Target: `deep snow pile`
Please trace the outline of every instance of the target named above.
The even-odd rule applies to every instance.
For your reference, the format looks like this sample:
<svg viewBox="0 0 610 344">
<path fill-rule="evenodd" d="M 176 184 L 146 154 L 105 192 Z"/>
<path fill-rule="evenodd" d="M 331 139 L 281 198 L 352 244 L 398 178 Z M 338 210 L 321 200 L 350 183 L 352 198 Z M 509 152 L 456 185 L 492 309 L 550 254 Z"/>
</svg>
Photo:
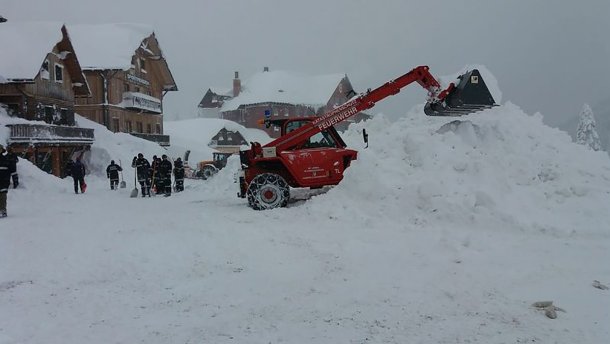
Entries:
<svg viewBox="0 0 610 344">
<path fill-rule="evenodd" d="M 83 195 L 70 194 L 71 181 L 50 177 L 23 160 L 18 164 L 25 187 L 9 192 L 9 215 L 0 225 L 0 343 L 103 343 L 114 342 L 181 343 L 195 342 L 228 343 L 380 342 L 397 343 L 601 343 L 607 341 L 610 303 L 608 291 L 592 287 L 593 280 L 610 285 L 609 246 L 610 161 L 606 155 L 572 143 L 567 134 L 543 125 L 539 115 L 529 116 L 512 104 L 457 119 L 427 117 L 418 109 L 397 122 L 390 123 L 381 116 L 353 126 L 343 135 L 349 146 L 359 150 L 359 157 L 348 170 L 341 185 L 320 191 L 292 190 L 295 199 L 285 208 L 259 212 L 248 209 L 245 200 L 234 197 L 238 190 L 233 178 L 240 161 L 233 157 L 226 168 L 208 181 L 187 180 L 186 191 L 168 198 L 130 199 L 129 188 L 111 192 L 104 177 L 88 176 L 89 190 Z M 101 152 L 126 159 L 141 149 L 148 157 L 159 149 L 122 135 L 111 134 L 100 127 L 93 157 L 102 163 Z M 532 302 L 551 300 L 563 310 L 554 321 L 530 306 Z M 192 132 L 188 145 L 207 145 L 208 137 L 198 142 L 193 122 L 188 127 L 171 133 L 173 142 L 181 133 Z M 369 132 L 370 147 L 365 150 L 360 136 L 363 127 Z"/>
<path fill-rule="evenodd" d="M 196 119 L 168 122 L 164 123 L 165 134 L 170 136 L 170 147 L 161 147 L 155 143 L 141 139 L 125 133 L 113 133 L 104 126 L 77 115 L 77 126 L 94 129 L 95 140 L 90 153 L 85 155 L 85 161 L 91 173 L 100 176 L 105 176 L 105 169 L 111 160 L 115 160 L 116 163 L 123 162 L 123 167 L 129 168 L 133 157 L 142 152 L 149 161 L 153 155 L 160 157 L 165 153 L 172 162 L 179 157 L 183 158 L 186 151 L 191 150 L 189 161 L 193 167 L 197 161 L 212 159 L 213 149 L 208 146 L 209 141 L 220 129 L 225 128 L 229 130 L 240 131 L 247 141 L 255 140 L 261 142 L 270 142 L 269 136 L 261 130 L 249 129 L 230 121 L 218 119 Z"/>
<path fill-rule="evenodd" d="M 94 134 L 95 140 L 90 151 L 83 158 L 89 173 L 104 178 L 106 177 L 106 168 L 112 159 L 117 164 L 121 164 L 126 173 L 132 169 L 130 168 L 133 157 L 140 153 L 144 154 L 146 158 L 150 160 L 153 155 L 161 156 L 162 154 L 166 154 L 167 150 L 156 143 L 138 138 L 126 133 L 114 133 L 110 131 L 104 126 L 81 116 L 75 115 L 77 124 L 80 127 L 94 129 Z M 125 179 L 131 180 L 126 174 Z M 133 173 L 129 175 L 133 178 Z"/>
<path fill-rule="evenodd" d="M 583 234 L 609 234 L 606 228 L 610 218 L 607 208 L 610 203 L 610 160 L 603 153 L 593 152 L 573 143 L 566 133 L 542 124 L 542 115 L 528 115 L 512 103 L 455 120 L 451 118 L 431 118 L 422 115 L 420 111 L 413 111 L 396 123 L 390 123 L 380 117 L 366 123 L 353 125 L 345 136 L 348 145 L 355 147 L 362 146 L 360 129 L 365 126 L 370 134 L 370 145 L 368 149 L 360 149 L 359 158 L 347 172 L 345 180 L 333 192 L 346 201 L 355 199 L 374 200 L 380 204 L 357 202 L 351 206 L 361 208 L 356 213 L 364 217 L 382 212 L 388 220 L 398 221 L 423 219 L 427 221 L 459 221 L 465 223 L 480 221 L 499 221 L 527 230 L 541 230 L 566 234 L 576 231 Z M 309 203 L 318 210 L 328 209 L 328 203 L 337 199 Z"/>
</svg>

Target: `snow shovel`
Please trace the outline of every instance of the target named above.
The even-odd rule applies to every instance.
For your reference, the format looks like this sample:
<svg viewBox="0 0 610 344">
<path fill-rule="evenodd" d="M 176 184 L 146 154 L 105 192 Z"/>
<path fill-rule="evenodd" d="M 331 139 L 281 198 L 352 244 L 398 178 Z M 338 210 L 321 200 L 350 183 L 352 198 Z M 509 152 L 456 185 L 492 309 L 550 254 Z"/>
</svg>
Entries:
<svg viewBox="0 0 610 344">
<path fill-rule="evenodd" d="M 126 182 L 124 180 L 122 170 L 122 166 L 121 166 L 122 164 L 120 159 L 119 161 L 119 165 L 121 168 L 120 174 L 121 178 L 120 184 L 120 188 L 126 188 Z"/>
<path fill-rule="evenodd" d="M 135 168 L 134 181 L 134 188 L 131 192 L 130 196 L 131 198 L 135 198 L 138 197 L 137 179 L 137 167 Z"/>
</svg>

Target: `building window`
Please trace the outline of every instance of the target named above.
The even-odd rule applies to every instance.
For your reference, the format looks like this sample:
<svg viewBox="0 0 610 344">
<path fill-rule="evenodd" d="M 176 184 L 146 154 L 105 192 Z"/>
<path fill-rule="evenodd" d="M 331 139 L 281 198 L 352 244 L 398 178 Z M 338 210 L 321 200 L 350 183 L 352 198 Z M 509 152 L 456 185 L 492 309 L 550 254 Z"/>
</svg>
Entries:
<svg viewBox="0 0 610 344">
<path fill-rule="evenodd" d="M 69 124 L 68 114 L 69 115 L 68 109 L 64 108 L 61 108 L 60 111 L 61 116 L 60 123 L 61 124 L 65 125 Z"/>
<path fill-rule="evenodd" d="M 152 126 L 151 124 L 147 124 L 147 133 L 152 134 Z"/>
<path fill-rule="evenodd" d="M 138 133 L 143 133 L 143 123 L 141 122 L 136 122 L 137 132 Z"/>
<path fill-rule="evenodd" d="M 55 82 L 59 83 L 63 83 L 63 71 L 64 67 L 61 65 L 57 64 L 56 63 L 54 67 L 55 73 Z"/>
<path fill-rule="evenodd" d="M 156 125 L 156 134 L 161 134 L 161 126 L 158 122 Z"/>
<path fill-rule="evenodd" d="M 113 132 L 119 132 L 120 130 L 120 125 L 119 118 L 114 118 L 112 119 L 113 125 Z"/>
<path fill-rule="evenodd" d="M 13 103 L 7 103 L 8 111 L 9 116 L 15 116 L 19 114 L 19 104 Z"/>
<path fill-rule="evenodd" d="M 40 72 L 41 78 L 47 80 L 51 79 L 50 78 L 50 74 L 49 67 L 50 69 L 49 61 L 47 60 L 45 60 L 42 65 Z"/>
<path fill-rule="evenodd" d="M 124 92 L 129 92 L 130 90 L 129 84 L 128 83 L 124 83 Z"/>
<path fill-rule="evenodd" d="M 126 132 L 131 133 L 132 131 L 132 122 L 130 121 L 125 121 L 126 131 Z"/>
<path fill-rule="evenodd" d="M 141 58 L 139 59 L 140 69 L 142 73 L 147 73 L 146 69 L 145 60 L 146 59 Z"/>
<path fill-rule="evenodd" d="M 53 106 L 45 106 L 44 109 L 44 121 L 47 123 L 52 124 L 54 120 L 54 118 L 55 110 Z"/>
</svg>

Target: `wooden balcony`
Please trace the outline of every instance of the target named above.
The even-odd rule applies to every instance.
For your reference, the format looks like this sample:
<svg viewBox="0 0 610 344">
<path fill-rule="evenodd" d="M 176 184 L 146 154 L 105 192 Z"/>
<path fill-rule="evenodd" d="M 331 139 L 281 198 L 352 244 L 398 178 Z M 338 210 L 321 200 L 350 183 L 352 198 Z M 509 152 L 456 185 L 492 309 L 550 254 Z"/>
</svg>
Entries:
<svg viewBox="0 0 610 344">
<path fill-rule="evenodd" d="M 124 107 L 128 109 L 134 109 L 158 114 L 162 114 L 162 103 L 159 99 L 142 93 L 136 92 L 123 92 L 123 100 L 121 104 Z"/>
<path fill-rule="evenodd" d="M 154 142 L 164 147 L 170 146 L 170 136 L 168 135 L 155 134 L 135 133 L 129 133 L 132 135 L 139 138 Z"/>
<path fill-rule="evenodd" d="M 83 144 L 92 144 L 94 141 L 94 129 L 66 126 L 31 124 L 10 124 L 5 126 L 10 129 L 9 143 L 31 143 L 70 144 L 78 143 Z"/>
</svg>

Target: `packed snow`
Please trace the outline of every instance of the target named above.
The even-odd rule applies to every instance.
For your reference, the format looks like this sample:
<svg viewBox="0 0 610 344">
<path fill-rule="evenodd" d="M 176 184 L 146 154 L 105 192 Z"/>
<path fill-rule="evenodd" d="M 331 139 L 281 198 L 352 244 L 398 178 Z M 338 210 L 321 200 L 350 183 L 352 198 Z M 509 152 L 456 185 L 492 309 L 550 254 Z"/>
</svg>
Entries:
<svg viewBox="0 0 610 344">
<path fill-rule="evenodd" d="M 543 125 L 541 115 L 528 115 L 512 103 L 457 119 L 426 117 L 419 106 L 394 123 L 381 116 L 351 126 L 343 135 L 348 145 L 360 152 L 339 186 L 313 191 L 292 189 L 293 199 L 286 208 L 254 212 L 238 197 L 234 176 L 240 161 L 231 157 L 229 165 L 210 180 L 186 180 L 186 191 L 168 197 L 130 198 L 134 174 L 125 161 L 142 151 L 146 157 L 189 148 L 204 156 L 210 137 L 219 129 L 217 121 L 204 119 L 164 124 L 173 142 L 182 147 L 167 150 L 125 134 L 114 134 L 79 117 L 80 126 L 94 127 L 96 140 L 88 160 L 87 193 L 74 195 L 71 180 L 52 177 L 22 159 L 18 165 L 22 185 L 8 194 L 8 217 L 0 221 L 0 343 L 488 343 L 605 343 L 610 337 L 610 292 L 602 288 L 610 284 L 610 211 L 610 161 L 607 155 L 574 143 L 566 133 Z M 102 170 L 110 159 L 122 159 L 127 188 L 112 192 Z M 558 318 L 551 319 L 533 303 L 552 300 Z M 370 145 L 365 150 L 361 132 L 366 127 Z M 0 143 L 7 139 L 6 131 L 0 131 Z"/>
<path fill-rule="evenodd" d="M 136 50 L 141 46 L 143 41 L 154 33 L 152 27 L 145 24 L 127 23 L 110 23 L 106 24 L 71 24 L 67 27 L 69 35 L 83 69 L 116 69 L 127 70 L 132 68 L 132 58 Z"/>
<path fill-rule="evenodd" d="M 11 79 L 33 79 L 37 76 L 48 53 L 52 51 L 54 46 L 62 40 L 62 23 L 54 22 L 46 22 L 22 23 L 10 21 L 2 24 L 2 30 L 0 30 L 0 46 L 2 46 L 4 51 L 0 60 L 0 84 Z"/>
<path fill-rule="evenodd" d="M 302 104 L 318 107 L 326 105 L 329 100 L 329 95 L 333 94 L 343 78 L 347 77 L 342 74 L 334 74 L 311 76 L 285 71 L 269 71 L 257 73 L 243 82 L 241 91 L 238 96 L 225 102 L 220 111 L 229 111 L 236 110 L 240 105 L 254 104 L 264 102 L 271 102 L 293 104 Z"/>
</svg>

